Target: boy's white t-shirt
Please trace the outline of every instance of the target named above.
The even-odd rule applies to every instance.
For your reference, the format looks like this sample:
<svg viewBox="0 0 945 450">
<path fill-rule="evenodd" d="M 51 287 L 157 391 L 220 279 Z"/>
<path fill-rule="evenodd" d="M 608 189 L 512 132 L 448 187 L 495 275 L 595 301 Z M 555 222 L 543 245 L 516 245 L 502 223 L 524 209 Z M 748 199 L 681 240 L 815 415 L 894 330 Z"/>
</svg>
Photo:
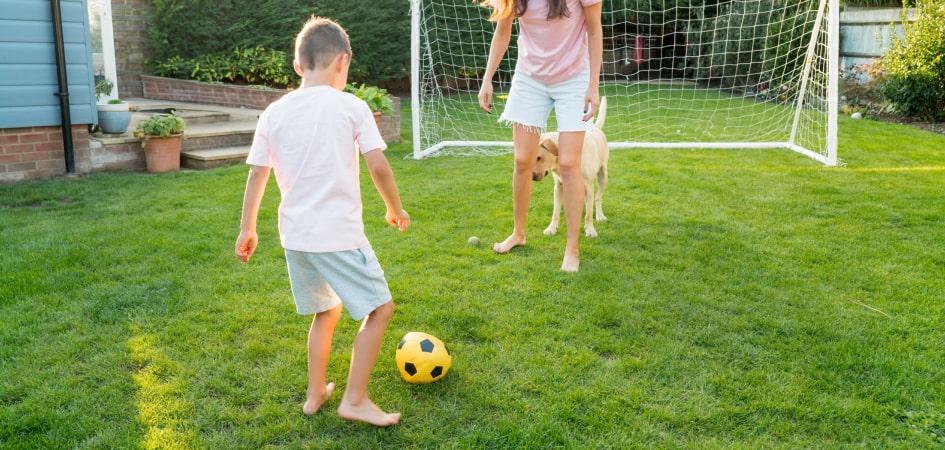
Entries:
<svg viewBox="0 0 945 450">
<path fill-rule="evenodd" d="M 260 117 L 251 149 L 247 158 L 248 164 L 273 168 L 282 199 L 279 208 L 279 229 L 282 246 L 287 249 L 308 252 L 332 252 L 358 249 L 369 245 L 363 227 L 359 171 L 359 153 L 387 149 L 367 103 L 350 94 L 342 92 L 329 86 L 314 86 L 293 91 L 267 107 Z"/>
</svg>

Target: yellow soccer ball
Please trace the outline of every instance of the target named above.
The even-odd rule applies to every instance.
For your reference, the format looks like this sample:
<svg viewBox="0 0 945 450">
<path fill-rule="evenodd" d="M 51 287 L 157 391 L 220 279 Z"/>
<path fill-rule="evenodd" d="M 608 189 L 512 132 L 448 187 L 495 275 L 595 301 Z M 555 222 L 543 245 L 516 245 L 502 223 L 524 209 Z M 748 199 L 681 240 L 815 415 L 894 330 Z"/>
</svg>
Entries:
<svg viewBox="0 0 945 450">
<path fill-rule="evenodd" d="M 418 332 L 408 332 L 398 345 L 395 356 L 396 363 L 402 377 L 406 382 L 414 384 L 425 384 L 440 380 L 446 375 L 451 366 L 452 358 L 444 343 L 439 339 L 429 334 Z"/>
</svg>

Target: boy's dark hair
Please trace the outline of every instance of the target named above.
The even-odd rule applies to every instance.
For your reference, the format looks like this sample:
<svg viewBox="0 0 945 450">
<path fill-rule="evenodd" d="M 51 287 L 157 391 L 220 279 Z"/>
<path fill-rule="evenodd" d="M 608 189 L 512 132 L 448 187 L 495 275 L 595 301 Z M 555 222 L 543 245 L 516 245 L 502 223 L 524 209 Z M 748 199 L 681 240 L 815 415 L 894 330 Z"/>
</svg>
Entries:
<svg viewBox="0 0 945 450">
<path fill-rule="evenodd" d="M 313 70 L 327 68 L 338 54 L 344 53 L 350 56 L 352 52 L 348 35 L 342 27 L 330 19 L 312 16 L 303 26 L 296 38 L 295 46 L 296 58 L 303 69 Z"/>
</svg>

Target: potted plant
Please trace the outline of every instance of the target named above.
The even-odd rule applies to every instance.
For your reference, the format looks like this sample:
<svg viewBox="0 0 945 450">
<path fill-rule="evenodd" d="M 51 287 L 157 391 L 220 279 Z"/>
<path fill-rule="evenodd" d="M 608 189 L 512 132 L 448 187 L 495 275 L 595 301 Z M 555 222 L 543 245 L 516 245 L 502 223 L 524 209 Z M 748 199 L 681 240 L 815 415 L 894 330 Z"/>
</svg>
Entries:
<svg viewBox="0 0 945 450">
<path fill-rule="evenodd" d="M 381 116 L 385 114 L 389 115 L 393 113 L 393 102 L 391 97 L 387 90 L 374 86 L 368 86 L 361 84 L 359 88 L 349 84 L 345 87 L 345 91 L 353 94 L 367 103 L 374 115 L 375 121 L 379 121 Z"/>
<path fill-rule="evenodd" d="M 178 116 L 161 114 L 153 116 L 138 123 L 135 132 L 135 136 L 142 140 L 142 145 L 144 150 L 148 172 L 157 173 L 180 170 L 180 153 L 184 128 L 184 121 Z"/>
<path fill-rule="evenodd" d="M 111 93 L 114 85 L 109 79 L 103 78 L 97 82 L 95 87 L 97 102 L 98 121 L 102 132 L 112 134 L 122 134 L 127 131 L 131 118 L 131 112 L 128 103 L 118 99 L 111 99 L 106 102 L 101 101 L 103 98 Z"/>
</svg>

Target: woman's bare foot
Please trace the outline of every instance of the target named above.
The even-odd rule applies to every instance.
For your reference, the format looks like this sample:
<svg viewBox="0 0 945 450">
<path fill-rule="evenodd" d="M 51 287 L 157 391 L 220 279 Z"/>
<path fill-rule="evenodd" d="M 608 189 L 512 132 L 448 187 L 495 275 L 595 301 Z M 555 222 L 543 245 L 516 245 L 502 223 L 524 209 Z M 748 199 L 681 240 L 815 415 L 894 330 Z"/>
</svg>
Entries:
<svg viewBox="0 0 945 450">
<path fill-rule="evenodd" d="M 562 271 L 571 273 L 575 273 L 579 271 L 580 263 L 580 259 L 578 254 L 570 254 L 566 253 L 563 260 L 561 267 Z"/>
<path fill-rule="evenodd" d="M 495 243 L 493 247 L 495 253 L 504 254 L 509 252 L 516 247 L 523 246 L 526 244 L 526 240 L 524 236 L 519 236 L 515 234 L 511 234 L 505 241 L 499 243 Z"/>
<path fill-rule="evenodd" d="M 369 399 L 366 396 L 359 404 L 355 405 L 343 399 L 338 409 L 339 416 L 347 420 L 352 420 L 364 422 L 375 426 L 384 427 L 399 423 L 401 413 L 386 413 L 377 406 Z"/>
<path fill-rule="evenodd" d="M 302 409 L 304 414 L 309 416 L 315 414 L 326 400 L 331 396 L 335 387 L 335 383 L 327 383 L 323 392 L 319 394 L 314 394 L 308 391 L 306 401 L 303 405 Z"/>
</svg>

